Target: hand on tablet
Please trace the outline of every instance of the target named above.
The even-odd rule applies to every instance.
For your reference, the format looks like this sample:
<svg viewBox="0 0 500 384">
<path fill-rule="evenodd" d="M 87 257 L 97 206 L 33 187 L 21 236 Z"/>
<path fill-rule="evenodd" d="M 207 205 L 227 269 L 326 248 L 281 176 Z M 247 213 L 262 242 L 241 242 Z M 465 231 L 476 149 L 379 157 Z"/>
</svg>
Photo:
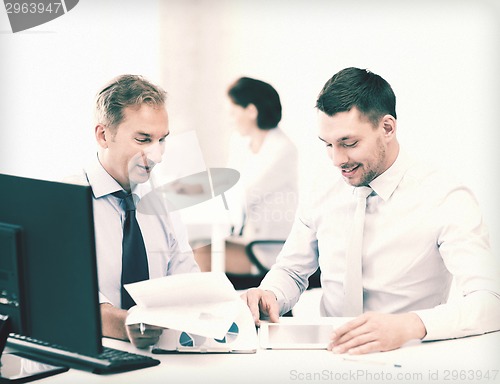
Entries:
<svg viewBox="0 0 500 384">
<path fill-rule="evenodd" d="M 268 317 L 271 322 L 279 322 L 279 308 L 276 297 L 271 291 L 268 291 L 257 288 L 252 288 L 242 295 L 242 299 L 245 300 L 251 311 L 254 321 L 257 326 L 260 326 L 260 319 L 261 315 Z"/>
<path fill-rule="evenodd" d="M 328 349 L 336 353 L 362 354 L 372 352 L 393 350 L 398 348 L 411 339 L 420 339 L 424 337 L 426 333 L 426 329 L 420 318 L 415 313 L 395 314 L 387 314 L 367 312 L 337 328 L 332 334 Z"/>
</svg>

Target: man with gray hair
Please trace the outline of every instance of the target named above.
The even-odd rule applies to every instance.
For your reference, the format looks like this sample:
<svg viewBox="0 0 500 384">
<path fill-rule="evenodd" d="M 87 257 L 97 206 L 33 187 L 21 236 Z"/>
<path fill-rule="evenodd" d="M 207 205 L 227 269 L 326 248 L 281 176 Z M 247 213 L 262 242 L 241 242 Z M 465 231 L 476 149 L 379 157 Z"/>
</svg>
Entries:
<svg viewBox="0 0 500 384">
<path fill-rule="evenodd" d="M 147 182 L 155 165 L 162 161 L 165 140 L 169 134 L 168 114 L 165 106 L 166 94 L 164 90 L 140 76 L 122 75 L 112 80 L 98 93 L 95 108 L 95 136 L 98 146 L 96 159 L 77 180 L 92 186 L 100 303 L 103 336 L 131 341 L 136 347 L 143 348 L 155 343 L 161 334 L 161 328 L 148 325 L 125 325 L 128 309 L 135 304 L 123 286 L 129 283 L 174 274 L 200 271 L 188 243 L 186 233 L 176 214 L 168 213 L 157 204 L 153 204 L 153 209 L 141 209 L 141 204 L 151 199 L 140 200 L 145 196 L 154 196 Z"/>
</svg>

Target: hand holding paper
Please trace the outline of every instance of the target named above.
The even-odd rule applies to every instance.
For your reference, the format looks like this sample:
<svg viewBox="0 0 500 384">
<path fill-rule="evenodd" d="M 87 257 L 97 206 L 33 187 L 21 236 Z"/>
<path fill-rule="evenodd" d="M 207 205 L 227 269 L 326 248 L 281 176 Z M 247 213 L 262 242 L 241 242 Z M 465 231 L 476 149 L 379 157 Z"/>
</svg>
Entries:
<svg viewBox="0 0 500 384">
<path fill-rule="evenodd" d="M 129 310 L 129 314 L 126 321 L 126 325 L 144 323 L 172 329 L 180 330 L 191 333 L 212 338 L 223 338 L 240 311 L 240 297 L 224 273 L 220 272 L 202 272 L 204 273 L 181 274 L 125 285 L 125 287 L 137 305 Z"/>
</svg>

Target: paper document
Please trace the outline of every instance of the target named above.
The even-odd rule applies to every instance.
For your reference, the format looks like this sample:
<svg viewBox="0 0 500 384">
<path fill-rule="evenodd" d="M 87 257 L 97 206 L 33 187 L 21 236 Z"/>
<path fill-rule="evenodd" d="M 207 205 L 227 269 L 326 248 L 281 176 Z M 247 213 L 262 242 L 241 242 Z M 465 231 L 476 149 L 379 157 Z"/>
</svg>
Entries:
<svg viewBox="0 0 500 384">
<path fill-rule="evenodd" d="M 231 283 L 223 272 L 202 272 L 173 275 L 125 285 L 126 289 L 137 304 L 129 310 L 126 324 L 144 323 L 187 332 L 202 336 L 213 338 L 223 338 L 239 313 L 241 299 Z"/>
<path fill-rule="evenodd" d="M 223 338 L 210 338 L 183 331 L 168 329 L 164 330 L 157 344 L 152 349 L 152 353 L 156 354 L 171 353 L 256 353 L 258 346 L 258 342 L 256 329 L 252 315 L 246 303 L 240 299 L 239 302 L 239 314 L 229 328 Z"/>
</svg>

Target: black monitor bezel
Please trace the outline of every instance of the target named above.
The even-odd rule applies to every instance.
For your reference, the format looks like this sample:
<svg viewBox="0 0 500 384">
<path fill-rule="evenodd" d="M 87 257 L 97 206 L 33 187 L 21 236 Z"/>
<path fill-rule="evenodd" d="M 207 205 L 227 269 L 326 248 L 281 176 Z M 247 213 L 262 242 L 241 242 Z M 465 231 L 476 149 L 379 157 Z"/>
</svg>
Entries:
<svg viewBox="0 0 500 384">
<path fill-rule="evenodd" d="M 22 334 L 40 340 L 84 354 L 96 354 L 102 352 L 100 312 L 98 298 L 98 287 L 91 187 L 85 186 L 0 174 L 0 222 L 20 227 L 22 231 L 22 270 L 19 277 L 24 293 L 24 301 L 21 308 L 24 314 L 25 324 L 17 325 L 22 327 Z"/>
</svg>

